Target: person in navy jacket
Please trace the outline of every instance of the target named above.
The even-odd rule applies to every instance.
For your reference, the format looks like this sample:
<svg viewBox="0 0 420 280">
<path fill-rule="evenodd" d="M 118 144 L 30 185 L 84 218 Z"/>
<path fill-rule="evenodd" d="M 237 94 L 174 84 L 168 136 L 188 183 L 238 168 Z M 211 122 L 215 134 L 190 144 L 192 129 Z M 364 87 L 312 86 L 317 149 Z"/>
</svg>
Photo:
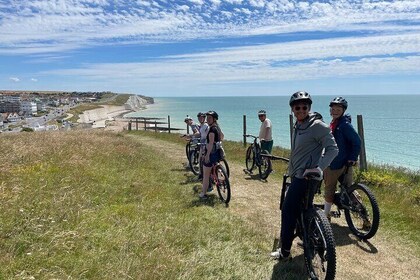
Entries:
<svg viewBox="0 0 420 280">
<path fill-rule="evenodd" d="M 361 149 L 361 140 L 351 123 L 351 116 L 347 114 L 343 115 L 348 107 L 348 102 L 342 97 L 335 97 L 330 103 L 330 114 L 332 118 L 330 125 L 330 127 L 336 142 L 339 150 L 338 154 L 328 167 L 324 171 L 325 192 L 324 196 L 325 200 L 324 205 L 324 210 L 327 217 L 330 217 L 330 212 L 338 179 L 344 172 L 346 165 L 349 165 L 348 174 L 345 178 L 345 182 L 349 187 L 352 183 L 353 179 L 353 171 L 351 166 L 355 165 Z"/>
</svg>

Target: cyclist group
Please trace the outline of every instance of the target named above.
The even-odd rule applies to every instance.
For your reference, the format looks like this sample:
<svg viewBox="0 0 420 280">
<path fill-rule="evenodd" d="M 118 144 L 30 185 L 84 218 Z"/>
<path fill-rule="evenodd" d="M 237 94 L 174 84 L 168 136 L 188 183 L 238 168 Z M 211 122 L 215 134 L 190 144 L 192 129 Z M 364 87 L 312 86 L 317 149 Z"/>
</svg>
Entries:
<svg viewBox="0 0 420 280">
<path fill-rule="evenodd" d="M 220 161 L 223 156 L 222 151 L 221 142 L 224 138 L 224 135 L 217 121 L 219 117 L 216 111 L 209 111 L 206 113 L 198 112 L 197 117 L 200 125 L 195 125 L 192 118 L 188 117 L 183 121 L 191 128 L 193 133 L 190 137 L 200 138 L 200 143 L 206 145 L 201 145 L 200 157 L 199 161 L 203 163 L 202 174 L 200 169 L 199 179 L 202 180 L 202 190 L 199 194 L 200 199 L 206 199 L 209 188 L 209 183 L 210 173 L 213 165 Z"/>
<path fill-rule="evenodd" d="M 344 114 L 349 104 L 343 97 L 336 97 L 329 104 L 332 120 L 329 126 L 323 121 L 320 114 L 310 111 L 313 102 L 310 94 L 304 91 L 300 91 L 293 94 L 290 99 L 289 105 L 295 118 L 295 123 L 293 129 L 290 159 L 288 167 L 288 174 L 291 179 L 291 183 L 284 200 L 281 218 L 281 246 L 270 255 L 279 260 L 287 260 L 291 258 L 290 252 L 298 217 L 300 213 L 300 204 L 306 191 L 308 174 L 315 175 L 315 180 L 325 180 L 324 203 L 324 214 L 329 218 L 338 179 L 346 169 L 350 176 L 346 176 L 350 186 L 352 179 L 351 166 L 356 163 L 361 147 L 361 139 L 351 124 L 351 117 Z M 213 111 L 206 113 L 207 117 L 208 131 L 194 132 L 193 124 L 189 123 L 195 135 L 200 135 L 203 142 L 206 138 L 202 191 L 200 197 L 206 197 L 211 166 L 218 160 L 218 155 L 215 151 L 215 143 L 223 139 L 223 134 L 217 124 L 218 114 Z M 262 110 L 257 113 L 261 123 L 259 136 L 261 148 L 271 154 L 273 144 L 272 135 L 272 123 L 267 117 L 266 111 Z M 204 120 L 204 114 L 198 116 L 202 128 Z"/>
</svg>

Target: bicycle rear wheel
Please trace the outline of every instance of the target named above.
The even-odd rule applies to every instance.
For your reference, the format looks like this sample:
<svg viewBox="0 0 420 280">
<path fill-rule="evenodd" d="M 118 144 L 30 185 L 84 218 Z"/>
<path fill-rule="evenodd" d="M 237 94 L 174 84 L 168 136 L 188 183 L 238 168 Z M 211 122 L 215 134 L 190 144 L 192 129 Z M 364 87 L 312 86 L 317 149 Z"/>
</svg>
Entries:
<svg viewBox="0 0 420 280">
<path fill-rule="evenodd" d="M 229 178 L 230 176 L 230 171 L 228 163 L 225 158 L 224 158 L 220 160 L 219 163 L 221 165 L 225 168 L 226 173 Z"/>
<path fill-rule="evenodd" d="M 231 192 L 229 179 L 223 166 L 219 165 L 215 166 L 216 170 L 215 169 L 216 176 L 216 185 L 219 196 L 221 200 L 227 204 L 228 204 L 231 198 Z"/>
<path fill-rule="evenodd" d="M 304 241 L 304 254 L 305 262 L 310 279 L 318 279 L 316 280 L 324 279 L 329 280 L 335 278 L 336 268 L 336 258 L 335 243 L 332 230 L 327 218 L 321 209 L 312 208 L 307 211 L 305 220 L 307 221 L 307 240 Z"/>
<path fill-rule="evenodd" d="M 189 160 L 189 165 L 191 170 L 195 175 L 199 175 L 200 173 L 200 165 L 199 154 L 199 150 L 192 150 L 190 151 Z"/>
<path fill-rule="evenodd" d="M 267 179 L 270 174 L 272 170 L 272 166 L 271 161 L 270 159 L 265 157 L 261 157 L 260 161 L 261 163 L 262 164 L 258 166 L 259 168 L 259 174 L 260 178 L 264 180 Z M 268 153 L 265 149 L 262 153 Z"/>
<path fill-rule="evenodd" d="M 251 172 L 254 169 L 255 165 L 255 156 L 253 148 L 253 145 L 249 146 L 246 152 L 246 160 L 245 158 L 246 163 L 246 167 L 247 171 Z"/>
<path fill-rule="evenodd" d="M 358 237 L 364 240 L 366 240 L 374 236 L 378 230 L 380 219 L 380 213 L 378 204 L 375 197 L 368 187 L 362 184 L 355 184 L 346 190 L 350 201 L 348 201 L 348 208 L 344 209 L 346 220 L 351 231 Z"/>
</svg>

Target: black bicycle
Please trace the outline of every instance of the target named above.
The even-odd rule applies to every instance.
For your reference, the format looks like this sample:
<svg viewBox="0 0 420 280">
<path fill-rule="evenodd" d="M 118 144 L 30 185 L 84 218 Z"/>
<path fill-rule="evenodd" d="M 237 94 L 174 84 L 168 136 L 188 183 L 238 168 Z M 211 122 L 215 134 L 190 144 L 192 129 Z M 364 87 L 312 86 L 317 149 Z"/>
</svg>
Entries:
<svg viewBox="0 0 420 280">
<path fill-rule="evenodd" d="M 344 210 L 345 218 L 348 225 L 353 234 L 355 234 L 359 239 L 366 240 L 372 238 L 376 233 L 379 227 L 380 219 L 380 210 L 376 199 L 371 190 L 365 185 L 360 183 L 356 183 L 347 187 L 345 178 L 348 174 L 349 166 L 346 166 L 344 172 L 339 179 L 339 191 L 335 193 L 334 199 L 333 203 L 337 206 L 337 211 L 331 211 L 331 216 L 338 218 L 342 215 L 340 210 Z"/>
<path fill-rule="evenodd" d="M 317 280 L 324 279 L 331 280 L 335 278 L 336 268 L 336 256 L 334 236 L 329 222 L 322 209 L 313 206 L 313 200 L 315 193 L 320 189 L 321 181 L 315 180 L 316 173 L 313 174 L 309 173 L 307 179 L 307 186 L 304 199 L 301 203 L 301 208 L 300 215 L 298 219 L 295 233 L 295 237 L 299 237 L 303 243 L 304 255 L 305 263 L 309 277 Z M 288 175 L 284 175 L 280 199 L 280 210 L 282 210 L 284 200 L 291 183 Z M 271 155 L 262 155 L 273 160 L 281 160 L 288 161 L 288 159 Z"/>
<path fill-rule="evenodd" d="M 202 161 L 200 161 L 200 157 L 201 147 L 202 146 L 207 144 L 199 143 L 195 143 L 190 145 L 190 153 L 188 158 L 189 162 L 189 166 L 191 170 L 195 175 L 199 175 L 202 171 Z M 230 171 L 229 166 L 227 161 L 224 157 L 219 160 L 219 164 L 224 167 L 225 170 L 228 177 L 230 176 Z"/>
<path fill-rule="evenodd" d="M 259 174 L 260 178 L 264 180 L 268 178 L 268 177 L 272 171 L 272 166 L 270 157 L 262 157 L 261 154 L 267 154 L 269 153 L 265 150 L 262 151 L 258 139 L 260 138 L 253 135 L 245 135 L 246 137 L 250 137 L 254 139 L 252 144 L 248 148 L 246 152 L 246 157 L 245 162 L 247 171 L 251 173 L 256 166 L 258 166 Z"/>
<path fill-rule="evenodd" d="M 198 143 L 200 139 L 196 137 L 189 137 L 189 138 L 186 144 L 185 148 L 187 160 L 189 160 L 190 153 L 192 149 L 192 147 Z M 182 138 L 189 136 L 185 134 L 180 136 Z"/>
</svg>

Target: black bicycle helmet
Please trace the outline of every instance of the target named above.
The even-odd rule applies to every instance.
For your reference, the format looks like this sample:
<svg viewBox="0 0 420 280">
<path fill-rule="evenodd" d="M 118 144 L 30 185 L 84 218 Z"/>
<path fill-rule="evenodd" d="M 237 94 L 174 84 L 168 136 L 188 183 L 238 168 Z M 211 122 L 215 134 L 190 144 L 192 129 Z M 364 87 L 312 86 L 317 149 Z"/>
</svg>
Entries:
<svg viewBox="0 0 420 280">
<path fill-rule="evenodd" d="M 201 112 L 200 111 L 197 115 L 197 117 L 203 117 L 201 116 L 205 117 L 207 115 L 205 113 Z"/>
<path fill-rule="evenodd" d="M 329 106 L 332 107 L 334 105 L 341 105 L 344 109 L 345 111 L 348 107 L 348 102 L 342 97 L 337 97 L 335 98 L 331 101 Z"/>
<path fill-rule="evenodd" d="M 289 103 L 290 106 L 292 106 L 297 102 L 301 101 L 306 102 L 310 105 L 312 104 L 312 99 L 309 93 L 308 93 L 304 91 L 297 91 L 299 92 L 295 92 L 291 97 Z"/>
<path fill-rule="evenodd" d="M 218 120 L 218 114 L 214 111 L 209 111 L 205 114 L 208 116 L 208 115 L 212 116 L 215 120 Z"/>
<path fill-rule="evenodd" d="M 261 115 L 266 115 L 266 111 L 264 110 L 260 110 L 258 113 L 259 117 Z"/>
<path fill-rule="evenodd" d="M 189 122 L 187 121 L 193 120 L 191 117 L 186 117 L 184 120 L 184 122 Z"/>
</svg>

